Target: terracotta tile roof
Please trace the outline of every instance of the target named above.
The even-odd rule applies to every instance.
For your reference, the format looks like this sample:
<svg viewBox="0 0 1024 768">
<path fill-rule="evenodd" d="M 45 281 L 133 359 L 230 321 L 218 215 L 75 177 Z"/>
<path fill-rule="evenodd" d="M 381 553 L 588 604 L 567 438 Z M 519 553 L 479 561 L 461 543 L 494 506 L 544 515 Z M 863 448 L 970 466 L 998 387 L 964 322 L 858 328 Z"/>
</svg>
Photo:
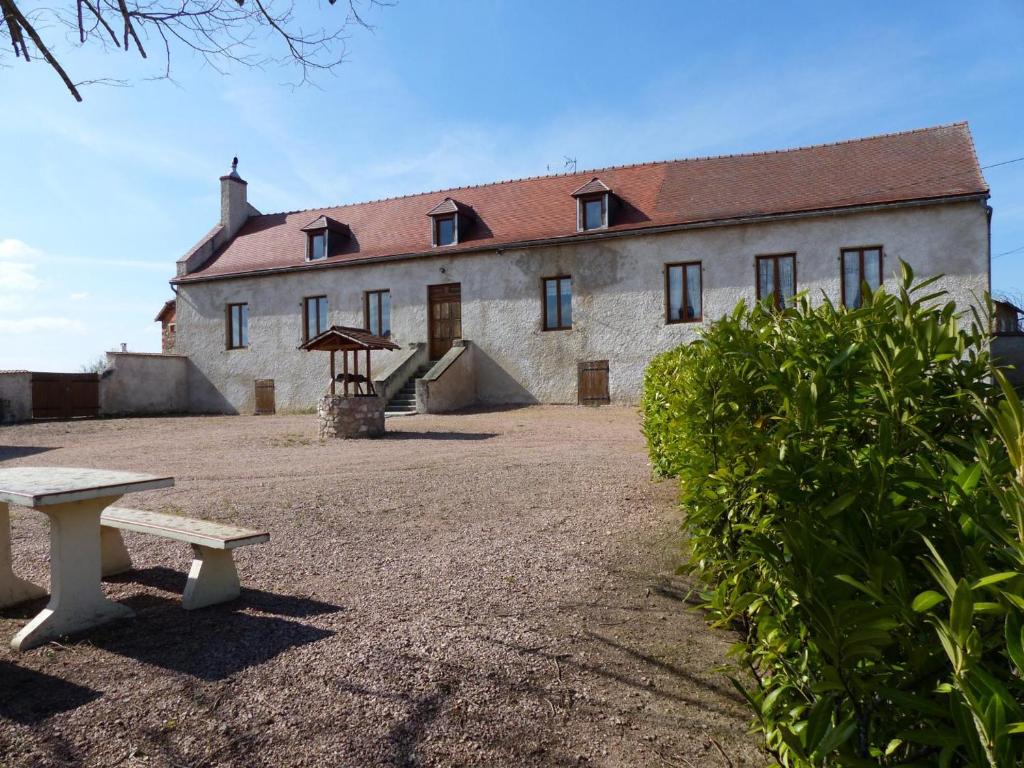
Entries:
<svg viewBox="0 0 1024 768">
<path fill-rule="evenodd" d="M 772 152 L 679 160 L 600 169 L 599 175 L 620 201 L 614 219 L 600 235 L 576 232 L 576 207 L 571 194 L 597 176 L 595 171 L 522 179 L 321 209 L 253 216 L 202 268 L 173 282 L 180 282 L 276 269 L 315 268 L 367 260 L 428 255 L 439 251 L 431 246 L 431 230 L 425 216 L 442 196 L 457 196 L 461 205 L 473 210 L 477 223 L 463 242 L 443 248 L 445 254 L 550 240 L 610 236 L 622 231 L 897 202 L 988 194 L 966 122 L 830 144 Z M 306 264 L 304 226 L 316 215 L 328 216 L 348 226 L 353 234 L 345 248 L 325 260 Z"/>
</svg>

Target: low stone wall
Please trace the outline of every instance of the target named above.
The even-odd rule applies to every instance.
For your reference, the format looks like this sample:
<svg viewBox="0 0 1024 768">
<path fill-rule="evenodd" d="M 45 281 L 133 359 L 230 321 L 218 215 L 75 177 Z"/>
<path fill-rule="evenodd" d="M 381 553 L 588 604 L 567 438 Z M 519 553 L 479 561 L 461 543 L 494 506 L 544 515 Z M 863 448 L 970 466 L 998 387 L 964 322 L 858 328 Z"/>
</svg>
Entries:
<svg viewBox="0 0 1024 768">
<path fill-rule="evenodd" d="M 465 408 L 477 402 L 476 383 L 476 371 L 473 346 L 468 340 L 456 340 L 452 348 L 430 369 L 426 376 L 416 381 L 416 405 L 418 413 L 445 413 Z"/>
<path fill-rule="evenodd" d="M 419 367 L 428 361 L 427 343 L 415 342 L 406 346 L 403 350 L 392 354 L 390 364 L 383 370 L 374 376 L 374 390 L 386 400 L 390 400 L 405 384 L 408 379 L 416 372 Z"/>
<path fill-rule="evenodd" d="M 187 393 L 187 373 L 188 361 L 185 356 L 172 354 L 107 352 L 107 369 L 102 373 L 100 381 L 100 413 L 105 416 L 150 415 L 184 412 L 188 410 Z"/>
<path fill-rule="evenodd" d="M 1001 366 L 1010 366 L 1004 368 L 1003 372 L 1012 385 L 1018 388 L 1024 386 L 1024 335 L 995 335 L 991 341 L 991 353 L 994 363 Z"/>
<path fill-rule="evenodd" d="M 320 439 L 331 438 L 338 438 L 342 439 L 379 437 L 385 433 L 385 420 L 384 413 L 386 400 L 380 396 L 346 397 L 335 395 L 325 395 L 318 404 L 319 430 Z"/>
<path fill-rule="evenodd" d="M 10 372 L 0 372 L 0 423 L 11 423 L 30 420 L 32 415 L 32 396 L 31 373 L 26 371 L 12 371 Z"/>
</svg>

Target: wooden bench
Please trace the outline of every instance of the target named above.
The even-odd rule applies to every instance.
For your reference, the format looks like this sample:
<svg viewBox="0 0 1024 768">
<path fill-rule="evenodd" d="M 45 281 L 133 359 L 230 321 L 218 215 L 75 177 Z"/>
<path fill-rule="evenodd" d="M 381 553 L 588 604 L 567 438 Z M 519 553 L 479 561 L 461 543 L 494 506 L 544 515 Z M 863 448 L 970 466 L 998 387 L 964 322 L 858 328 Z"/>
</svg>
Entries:
<svg viewBox="0 0 1024 768">
<path fill-rule="evenodd" d="M 121 507 L 112 506 L 105 509 L 101 516 L 101 538 L 102 572 L 105 577 L 132 569 L 132 562 L 120 532 L 126 530 L 186 542 L 192 545 L 194 556 L 182 602 L 184 609 L 191 610 L 235 599 L 240 595 L 240 584 L 232 553 L 233 549 L 247 545 L 263 543 L 269 540 L 269 533 L 214 522 Z"/>
</svg>

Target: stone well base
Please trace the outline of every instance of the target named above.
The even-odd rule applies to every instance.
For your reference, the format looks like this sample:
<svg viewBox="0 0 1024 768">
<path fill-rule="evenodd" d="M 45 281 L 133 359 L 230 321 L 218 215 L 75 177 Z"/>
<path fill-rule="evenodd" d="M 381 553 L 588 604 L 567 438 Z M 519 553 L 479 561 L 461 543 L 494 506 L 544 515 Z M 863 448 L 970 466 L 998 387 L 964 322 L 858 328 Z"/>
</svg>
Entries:
<svg viewBox="0 0 1024 768">
<path fill-rule="evenodd" d="M 386 404 L 384 398 L 374 396 L 358 397 L 347 397 L 327 395 L 320 400 L 318 407 L 319 427 L 320 438 L 365 438 L 382 436 L 385 430 L 385 420 L 384 413 Z"/>
</svg>

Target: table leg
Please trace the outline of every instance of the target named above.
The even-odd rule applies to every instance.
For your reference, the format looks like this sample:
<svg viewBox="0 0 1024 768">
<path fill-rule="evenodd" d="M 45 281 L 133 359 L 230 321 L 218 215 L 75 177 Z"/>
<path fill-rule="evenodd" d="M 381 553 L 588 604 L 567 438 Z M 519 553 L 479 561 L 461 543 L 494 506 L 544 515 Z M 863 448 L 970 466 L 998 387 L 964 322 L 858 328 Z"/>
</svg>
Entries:
<svg viewBox="0 0 1024 768">
<path fill-rule="evenodd" d="M 11 547 L 11 535 L 9 509 L 7 502 L 0 502 L 0 607 L 5 607 L 47 596 L 47 590 L 33 583 L 16 576 L 12 570 Z"/>
<path fill-rule="evenodd" d="M 133 616 L 133 611 L 128 607 L 109 600 L 103 594 L 101 584 L 101 559 L 100 518 L 102 510 L 114 502 L 116 498 L 101 498 L 61 504 L 39 508 L 50 518 L 51 540 L 51 599 L 45 609 L 15 635 L 11 643 L 14 650 L 25 650 L 67 634 L 94 627 L 115 619 Z"/>
</svg>

